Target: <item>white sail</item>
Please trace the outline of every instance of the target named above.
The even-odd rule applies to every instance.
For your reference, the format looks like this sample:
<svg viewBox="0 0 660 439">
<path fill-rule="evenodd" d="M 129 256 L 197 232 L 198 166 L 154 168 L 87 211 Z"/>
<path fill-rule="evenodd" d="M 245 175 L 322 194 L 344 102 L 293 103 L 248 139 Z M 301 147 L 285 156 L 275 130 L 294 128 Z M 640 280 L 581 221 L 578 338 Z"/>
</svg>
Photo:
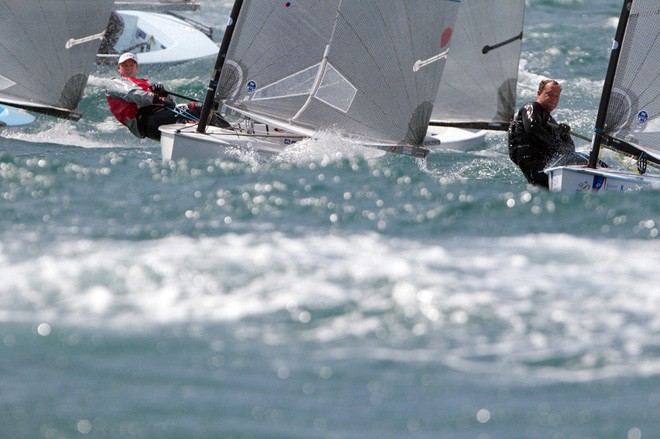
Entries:
<svg viewBox="0 0 660 439">
<path fill-rule="evenodd" d="M 588 167 L 578 166 L 556 166 L 545 170 L 549 177 L 551 191 L 574 192 L 595 191 L 599 192 L 637 190 L 646 187 L 660 187 L 660 174 L 645 175 L 648 163 L 660 167 L 660 89 L 658 63 L 660 56 L 660 5 L 657 0 L 624 0 L 611 54 L 595 125 Z M 612 170 L 607 168 L 598 168 L 598 161 L 601 145 L 637 158 L 637 172 Z"/>
<path fill-rule="evenodd" d="M 76 110 L 84 89 L 113 6 L 113 0 L 0 0 L 0 102 L 22 108 L 55 116 L 76 119 L 80 117 Z"/>
<path fill-rule="evenodd" d="M 244 2 L 240 13 L 223 68 L 217 96 L 218 102 L 235 111 L 282 126 L 296 133 L 308 134 L 319 129 L 337 129 L 346 135 L 369 139 L 373 143 L 401 145 L 405 144 L 420 145 L 424 138 L 443 70 L 459 5 L 456 0 L 416 0 L 412 2 L 396 0 L 300 0 L 284 2 Z"/>
<path fill-rule="evenodd" d="M 462 0 L 456 24 L 456 29 L 438 93 L 435 101 L 431 123 L 452 126 L 460 126 L 487 129 L 506 129 L 515 111 L 517 78 L 521 50 L 524 16 L 525 0 Z"/>
<path fill-rule="evenodd" d="M 632 155 L 639 155 L 642 150 L 656 161 L 660 160 L 660 70 L 658 66 L 660 59 L 660 3 L 656 0 L 633 0 L 618 61 L 605 121 L 604 133 L 615 139 L 608 146 Z"/>
</svg>

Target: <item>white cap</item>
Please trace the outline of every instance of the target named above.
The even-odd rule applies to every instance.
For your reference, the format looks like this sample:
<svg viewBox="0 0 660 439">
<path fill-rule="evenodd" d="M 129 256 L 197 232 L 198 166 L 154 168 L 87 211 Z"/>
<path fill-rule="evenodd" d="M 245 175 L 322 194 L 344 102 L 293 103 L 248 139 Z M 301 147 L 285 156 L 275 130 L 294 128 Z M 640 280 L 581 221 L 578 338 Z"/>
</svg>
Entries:
<svg viewBox="0 0 660 439">
<path fill-rule="evenodd" d="M 130 52 L 126 52 L 120 56 L 118 61 L 118 65 L 128 60 L 132 60 L 136 62 L 137 64 L 137 56 L 134 54 Z"/>
</svg>

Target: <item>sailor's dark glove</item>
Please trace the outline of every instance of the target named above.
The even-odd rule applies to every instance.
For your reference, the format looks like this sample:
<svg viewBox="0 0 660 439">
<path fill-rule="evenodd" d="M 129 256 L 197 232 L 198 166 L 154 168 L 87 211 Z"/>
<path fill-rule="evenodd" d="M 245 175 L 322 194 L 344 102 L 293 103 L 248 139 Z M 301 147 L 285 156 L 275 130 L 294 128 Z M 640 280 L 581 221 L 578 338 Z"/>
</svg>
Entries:
<svg viewBox="0 0 660 439">
<path fill-rule="evenodd" d="M 571 129 L 569 125 L 564 123 L 560 123 L 559 125 L 558 123 L 558 130 L 560 134 L 560 135 L 565 136 L 571 135 L 570 134 Z"/>
<path fill-rule="evenodd" d="M 166 107 L 168 107 L 172 108 L 176 107 L 176 104 L 172 98 L 168 97 L 161 99 L 161 103 Z"/>
<path fill-rule="evenodd" d="M 163 97 L 168 95 L 168 94 L 165 89 L 163 84 L 159 83 L 157 83 L 149 86 L 149 90 L 153 93 L 159 96 Z"/>
</svg>

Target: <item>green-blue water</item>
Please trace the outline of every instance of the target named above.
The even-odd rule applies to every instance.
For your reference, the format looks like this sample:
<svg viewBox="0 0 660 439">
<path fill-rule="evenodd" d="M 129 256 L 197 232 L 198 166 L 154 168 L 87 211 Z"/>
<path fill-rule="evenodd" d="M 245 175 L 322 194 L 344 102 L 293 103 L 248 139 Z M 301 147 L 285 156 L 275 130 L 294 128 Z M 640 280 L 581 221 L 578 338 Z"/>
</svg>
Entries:
<svg viewBox="0 0 660 439">
<path fill-rule="evenodd" d="M 85 118 L 75 123 L 39 116 L 31 127 L 0 131 L 0 437 L 5 438 L 557 438 L 651 438 L 660 435 L 660 253 L 657 236 L 660 218 L 659 192 L 567 196 L 531 189 L 508 158 L 503 134 L 490 134 L 483 149 L 467 152 L 437 151 L 422 161 L 355 148 L 330 137 L 306 144 L 286 156 L 266 162 L 247 157 L 223 162 L 162 164 L 158 144 L 134 139 L 109 113 L 101 90 L 114 71 L 99 67 L 93 74 L 81 107 Z M 557 78 L 565 89 L 555 118 L 586 134 L 593 124 L 620 5 L 618 0 L 529 0 L 527 6 L 519 101 L 532 99 L 540 76 Z M 142 72 L 183 94 L 201 95 L 215 60 Z M 231 2 L 202 2 L 202 20 L 224 24 Z"/>
</svg>

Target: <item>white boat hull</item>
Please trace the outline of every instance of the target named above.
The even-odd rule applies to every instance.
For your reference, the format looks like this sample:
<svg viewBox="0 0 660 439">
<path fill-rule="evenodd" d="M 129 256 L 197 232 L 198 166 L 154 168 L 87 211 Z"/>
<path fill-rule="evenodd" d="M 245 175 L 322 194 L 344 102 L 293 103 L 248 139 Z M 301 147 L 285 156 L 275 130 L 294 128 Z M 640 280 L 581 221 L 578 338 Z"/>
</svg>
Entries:
<svg viewBox="0 0 660 439">
<path fill-rule="evenodd" d="M 440 140 L 440 145 L 432 147 L 435 149 L 445 149 L 463 151 L 477 149 L 485 145 L 485 138 L 487 131 L 443 126 L 428 126 L 427 135 Z"/>
<path fill-rule="evenodd" d="M 161 134 L 161 151 L 163 161 L 183 159 L 196 160 L 206 160 L 232 156 L 239 152 L 252 152 L 262 156 L 267 156 L 281 153 L 293 144 L 308 137 L 272 128 L 263 123 L 251 123 L 249 132 L 238 128 L 230 130 L 208 125 L 205 133 L 197 133 L 197 124 L 180 124 L 166 125 L 159 127 Z M 437 139 L 428 137 L 424 146 L 388 145 L 366 142 L 359 142 L 364 146 L 377 148 L 388 152 L 417 157 L 426 157 L 429 145 L 431 148 L 437 144 Z"/>
<path fill-rule="evenodd" d="M 198 133 L 194 124 L 183 125 L 179 124 L 161 126 L 161 151 L 163 161 L 184 159 L 193 160 L 206 160 L 227 157 L 241 151 L 253 152 L 263 155 L 272 155 L 280 153 L 287 147 L 302 138 L 300 137 L 286 134 L 258 135 L 247 133 L 241 133 L 212 126 L 208 126 L 205 133 Z"/>
<path fill-rule="evenodd" d="M 638 190 L 647 187 L 660 187 L 660 176 L 650 175 L 644 175 L 601 168 L 596 169 L 584 167 L 570 166 L 550 168 L 545 170 L 549 177 L 549 189 L 553 192 L 574 193 L 597 192 L 617 192 Z"/>
<path fill-rule="evenodd" d="M 123 30 L 112 47 L 111 53 L 98 53 L 96 62 L 115 64 L 122 52 L 129 51 L 136 53 L 141 67 L 152 65 L 181 63 L 193 60 L 217 55 L 219 48 L 216 44 L 202 32 L 183 20 L 170 15 L 151 12 L 124 10 L 115 11 L 121 18 L 123 25 Z"/>
</svg>

